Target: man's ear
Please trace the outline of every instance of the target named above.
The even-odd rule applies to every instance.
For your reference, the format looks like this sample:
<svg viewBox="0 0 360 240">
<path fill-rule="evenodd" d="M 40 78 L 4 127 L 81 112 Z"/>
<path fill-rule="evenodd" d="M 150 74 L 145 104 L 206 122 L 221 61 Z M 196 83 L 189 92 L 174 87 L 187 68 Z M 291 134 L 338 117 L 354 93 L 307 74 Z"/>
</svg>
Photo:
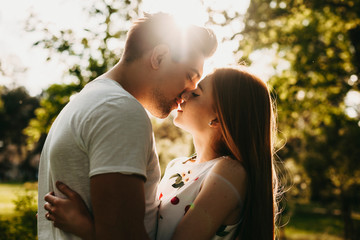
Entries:
<svg viewBox="0 0 360 240">
<path fill-rule="evenodd" d="M 158 70 L 160 67 L 160 63 L 161 65 L 162 61 L 166 56 L 166 55 L 170 53 L 170 50 L 168 46 L 164 44 L 160 44 L 156 46 L 155 46 L 152 52 L 150 62 L 151 60 L 151 65 L 153 69 Z"/>
</svg>

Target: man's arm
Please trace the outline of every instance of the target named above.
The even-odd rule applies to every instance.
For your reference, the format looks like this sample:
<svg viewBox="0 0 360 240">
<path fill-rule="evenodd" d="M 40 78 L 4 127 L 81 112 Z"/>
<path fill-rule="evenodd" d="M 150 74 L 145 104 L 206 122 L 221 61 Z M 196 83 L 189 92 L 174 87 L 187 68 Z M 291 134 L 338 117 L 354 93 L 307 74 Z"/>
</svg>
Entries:
<svg viewBox="0 0 360 240">
<path fill-rule="evenodd" d="M 138 175 L 127 175 L 119 173 L 110 173 L 92 176 L 90 181 L 91 187 L 91 199 L 95 225 L 96 239 L 106 240 L 121 239 L 149 239 L 144 226 L 145 205 L 144 186 L 144 179 Z"/>
</svg>

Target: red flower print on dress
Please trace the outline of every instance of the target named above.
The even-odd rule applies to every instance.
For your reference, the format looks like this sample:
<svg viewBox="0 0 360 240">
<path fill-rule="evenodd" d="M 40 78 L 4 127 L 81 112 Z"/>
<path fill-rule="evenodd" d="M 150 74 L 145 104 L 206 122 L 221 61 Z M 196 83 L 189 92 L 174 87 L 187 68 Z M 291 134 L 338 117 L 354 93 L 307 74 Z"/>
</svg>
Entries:
<svg viewBox="0 0 360 240">
<path fill-rule="evenodd" d="M 176 196 L 171 199 L 171 202 L 173 205 L 177 205 L 179 203 L 180 199 Z"/>
<path fill-rule="evenodd" d="M 198 177 L 193 180 L 196 181 L 200 178 Z"/>
<path fill-rule="evenodd" d="M 160 201 L 163 196 L 162 192 L 161 194 L 160 192 L 159 199 Z"/>
</svg>

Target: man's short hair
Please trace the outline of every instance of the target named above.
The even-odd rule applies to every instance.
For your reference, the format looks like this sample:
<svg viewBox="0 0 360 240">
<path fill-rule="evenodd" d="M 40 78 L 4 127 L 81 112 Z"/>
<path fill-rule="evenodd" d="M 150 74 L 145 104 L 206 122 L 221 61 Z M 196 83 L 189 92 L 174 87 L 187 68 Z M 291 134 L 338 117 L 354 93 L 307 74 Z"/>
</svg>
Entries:
<svg viewBox="0 0 360 240">
<path fill-rule="evenodd" d="M 213 55 L 218 45 L 216 37 L 213 31 L 210 29 L 203 27 L 192 25 L 183 28 L 178 25 L 175 20 L 170 14 L 162 13 L 157 13 L 155 14 L 147 14 L 142 18 L 138 19 L 128 31 L 123 58 L 125 62 L 129 63 L 137 59 L 141 58 L 143 54 L 160 44 L 165 44 L 169 46 L 171 51 L 173 60 L 176 61 L 180 61 L 185 58 L 193 56 L 194 53 L 201 53 L 206 58 Z"/>
</svg>

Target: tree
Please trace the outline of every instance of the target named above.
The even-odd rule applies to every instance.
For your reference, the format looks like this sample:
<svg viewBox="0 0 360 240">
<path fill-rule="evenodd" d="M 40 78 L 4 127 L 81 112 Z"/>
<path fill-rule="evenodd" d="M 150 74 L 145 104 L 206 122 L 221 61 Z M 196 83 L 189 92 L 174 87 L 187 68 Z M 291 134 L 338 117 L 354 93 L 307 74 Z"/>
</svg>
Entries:
<svg viewBox="0 0 360 240">
<path fill-rule="evenodd" d="M 94 1 L 87 2 L 84 8 L 84 12 L 88 13 L 89 26 L 81 31 L 74 31 L 71 29 L 62 29 L 52 28 L 52 26 L 37 19 L 36 15 L 31 14 L 26 25 L 26 30 L 30 32 L 42 33 L 40 40 L 35 42 L 34 45 L 48 50 L 48 55 L 47 60 L 54 58 L 67 65 L 68 73 L 72 76 L 75 83 L 82 87 L 89 82 L 116 64 L 122 53 L 122 45 L 125 38 L 130 23 L 130 19 L 136 19 L 138 15 L 138 6 L 142 0 L 132 1 L 125 1 L 107 0 Z"/>
<path fill-rule="evenodd" d="M 243 29 L 234 35 L 231 39 L 239 41 L 238 55 L 242 56 L 241 61 L 251 62 L 254 52 L 261 54 L 264 50 L 273 53 L 272 67 L 275 74 L 269 78 L 269 83 L 277 100 L 279 128 L 287 138 L 287 143 L 279 154 L 282 159 L 295 159 L 297 163 L 304 166 L 311 181 L 311 192 L 312 200 L 325 202 L 336 201 L 341 209 L 345 225 L 344 235 L 346 239 L 355 239 L 356 234 L 351 217 L 351 210 L 359 196 L 354 191 L 360 184 L 360 167 L 358 142 L 360 129 L 359 124 L 360 116 L 350 117 L 345 114 L 346 106 L 344 99 L 350 91 L 359 92 L 360 27 L 360 2 L 352 0 L 345 1 L 341 0 L 311 1 L 303 0 L 252 0 L 245 16 L 237 16 L 227 21 L 235 21 L 244 20 L 245 25 Z"/>
<path fill-rule="evenodd" d="M 4 87 L 1 93 L 2 110 L 1 111 L 0 138 L 5 146 L 10 144 L 14 144 L 19 146 L 25 144 L 26 137 L 22 132 L 24 128 L 29 124 L 30 119 L 34 117 L 34 111 L 39 105 L 38 99 L 35 97 L 31 97 L 25 89 L 26 88 L 21 87 L 11 90 Z"/>
<path fill-rule="evenodd" d="M 1 167 L 0 178 L 4 178 L 5 172 L 11 168 L 11 164 L 5 153 L 8 146 L 12 145 L 16 146 L 19 157 L 24 155 L 23 151 L 26 144 L 26 140 L 27 136 L 23 132 L 32 117 L 36 116 L 34 114 L 35 109 L 39 106 L 39 100 L 35 97 L 31 97 L 28 93 L 23 87 L 19 87 L 11 90 L 7 88 L 2 86 L 0 89 L 0 151 L 5 158 L 0 162 Z"/>
</svg>

